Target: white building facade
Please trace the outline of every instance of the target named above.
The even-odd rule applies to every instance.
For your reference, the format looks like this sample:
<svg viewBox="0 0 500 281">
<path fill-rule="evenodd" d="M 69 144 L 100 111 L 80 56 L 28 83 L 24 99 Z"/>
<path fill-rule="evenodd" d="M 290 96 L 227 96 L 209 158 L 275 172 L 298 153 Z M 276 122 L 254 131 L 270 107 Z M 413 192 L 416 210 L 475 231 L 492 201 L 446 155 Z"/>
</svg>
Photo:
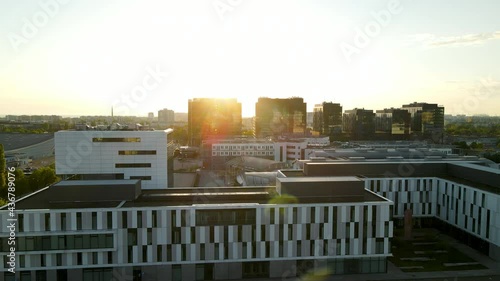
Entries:
<svg viewBox="0 0 500 281">
<path fill-rule="evenodd" d="M 30 210 L 17 212 L 20 226 L 17 241 L 17 262 L 16 276 L 22 280 L 39 280 L 37 276 L 44 276 L 50 281 L 71 280 L 130 280 L 142 274 L 142 280 L 216 280 L 250 278 L 290 278 L 314 268 L 331 268 L 336 274 L 351 273 L 371 273 L 386 272 L 386 259 L 390 255 L 390 238 L 392 234 L 392 223 L 389 215 L 390 201 L 378 202 L 362 202 L 354 204 L 255 204 L 251 206 L 240 205 L 194 206 L 48 210 Z M 0 280 L 13 280 L 4 261 L 1 269 Z M 3 256 L 8 252 L 7 237 L 1 238 Z M 1 212 L 1 225 L 5 230 L 8 213 Z"/>
<path fill-rule="evenodd" d="M 411 209 L 414 218 L 436 218 L 456 228 L 490 243 L 489 251 L 492 257 L 500 258 L 497 252 L 500 244 L 500 194 L 481 189 L 465 184 L 446 179 L 435 177 L 414 177 L 410 178 L 365 178 L 365 187 L 394 202 L 394 218 L 403 218 L 405 210 Z"/>
<path fill-rule="evenodd" d="M 167 188 L 168 182 L 167 176 L 168 140 L 167 136 L 173 130 L 169 129 L 164 131 L 60 131 L 55 133 L 55 148 L 56 174 L 64 176 L 78 175 L 87 176 L 102 176 L 106 175 L 118 179 L 142 179 L 142 189 L 162 189 Z"/>
</svg>

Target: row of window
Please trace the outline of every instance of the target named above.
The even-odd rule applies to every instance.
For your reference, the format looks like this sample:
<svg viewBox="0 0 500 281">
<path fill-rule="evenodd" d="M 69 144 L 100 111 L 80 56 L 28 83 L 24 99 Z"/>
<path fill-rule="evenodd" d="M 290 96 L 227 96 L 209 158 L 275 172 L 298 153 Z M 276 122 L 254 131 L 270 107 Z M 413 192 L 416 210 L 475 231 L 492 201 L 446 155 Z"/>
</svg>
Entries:
<svg viewBox="0 0 500 281">
<path fill-rule="evenodd" d="M 262 222 L 264 225 L 271 224 L 277 225 L 304 223 L 323 223 L 339 220 L 339 207 L 335 206 L 332 207 L 332 214 L 329 218 L 329 207 L 310 207 L 309 216 L 303 217 L 300 212 L 301 207 L 283 208 L 271 208 L 264 210 L 264 214 Z M 194 224 L 198 226 L 255 225 L 256 223 L 256 209 L 229 209 L 207 210 L 199 209 L 195 211 L 196 223 Z M 350 206 L 345 209 L 348 222 L 362 222 L 359 217 L 356 217 L 356 208 L 363 214 L 363 222 L 368 222 L 368 209 L 371 208 L 372 212 L 371 221 L 376 221 L 377 215 L 377 206 Z M 60 216 L 60 228 L 58 225 L 54 230 L 51 226 L 51 214 L 45 213 L 43 216 L 43 223 L 45 231 L 55 230 L 59 229 L 63 231 L 69 230 L 68 220 L 71 215 L 67 213 L 52 214 L 52 216 Z M 170 217 L 170 227 L 180 226 L 183 227 L 190 225 L 190 210 L 180 210 L 180 221 L 177 223 L 177 211 L 172 211 L 168 212 Z M 81 212 L 76 212 L 76 230 L 90 229 L 94 230 L 98 229 L 97 220 L 98 212 L 91 212 L 89 225 L 83 225 L 83 217 Z M 106 218 L 104 222 L 103 228 L 108 229 L 113 229 L 113 217 L 112 212 L 108 211 L 105 215 Z M 158 228 L 159 221 L 158 214 L 158 210 L 151 210 L 151 228 Z M 132 226 L 128 224 L 128 216 L 129 212 L 121 212 L 121 228 L 128 228 Z M 141 228 L 146 227 L 143 221 L 143 211 L 137 211 L 137 228 Z M 23 232 L 25 219 L 23 214 L 18 214 L 19 232 Z M 150 176 L 131 176 L 138 179 L 150 179 Z"/>
<path fill-rule="evenodd" d="M 115 168 L 149 168 L 151 167 L 151 163 L 116 163 L 115 166 Z"/>
<path fill-rule="evenodd" d="M 466 201 L 467 196 L 467 192 L 468 188 L 445 181 L 444 184 L 444 194 L 448 194 L 453 197 L 455 198 L 455 190 L 458 189 L 458 195 L 457 199 Z M 472 204 L 477 205 L 481 207 L 485 207 L 486 201 L 486 194 L 481 192 L 481 196 L 477 196 L 479 192 L 475 190 L 471 190 L 472 194 Z M 479 202 L 479 197 L 480 199 L 480 205 Z"/>
<path fill-rule="evenodd" d="M 261 150 L 274 150 L 274 146 L 272 145 L 268 145 L 250 146 L 246 145 L 241 146 L 227 145 L 214 145 L 213 148 L 213 150 L 256 150 L 254 149 Z"/>
<path fill-rule="evenodd" d="M 16 249 L 20 251 L 37 251 L 60 250 L 98 249 L 109 248 L 114 248 L 113 234 L 86 234 L 82 235 L 63 235 L 41 236 L 36 236 L 16 237 Z M 0 238 L 0 242 L 2 247 L 2 252 L 8 252 L 11 245 L 8 245 L 8 238 Z"/>
<path fill-rule="evenodd" d="M 137 137 L 133 138 L 93 138 L 92 141 L 95 142 L 141 142 L 141 138 Z"/>
<path fill-rule="evenodd" d="M 370 189 L 374 192 L 390 191 L 395 192 L 404 192 L 425 191 L 431 191 L 433 179 L 417 179 L 413 180 L 407 179 L 393 179 L 387 180 L 371 180 L 370 185 Z M 410 182 L 415 181 L 414 189 L 410 189 Z M 386 182 L 386 189 L 382 190 L 383 186 L 383 182 Z"/>
<path fill-rule="evenodd" d="M 227 152 L 221 151 L 223 152 L 212 152 L 212 156 L 232 156 L 251 155 L 263 156 L 270 155 L 274 155 L 274 152 L 263 152 L 259 151 L 255 152 Z"/>
<path fill-rule="evenodd" d="M 130 176 L 129 180 L 130 179 L 135 179 L 146 180 L 150 180 L 153 178 L 150 176 Z"/>
<path fill-rule="evenodd" d="M 82 281 L 99 281 L 122 280 L 134 280 L 129 278 L 133 278 L 130 276 L 126 276 L 121 274 L 119 270 L 113 270 L 113 268 L 94 268 L 90 269 L 83 269 Z M 34 279 L 32 279 L 31 271 L 24 271 L 20 272 L 20 281 L 29 281 L 33 280 L 40 281 L 53 281 L 48 279 L 46 270 L 37 270 L 34 275 Z M 64 281 L 68 280 L 68 273 L 66 269 L 62 270 L 57 270 L 56 277 L 58 281 Z M 19 280 L 14 276 L 16 275 L 9 272 L 4 272 L 4 281 L 14 281 Z"/>
<path fill-rule="evenodd" d="M 380 273 L 386 272 L 387 266 L 386 258 L 343 259 L 332 259 L 327 261 L 325 270 L 332 274 Z M 140 280 L 142 271 L 140 267 L 135 267 L 131 274 L 124 274 L 120 270 L 111 268 L 99 268 L 83 269 L 83 281 L 98 281 L 121 280 Z M 270 275 L 270 268 L 272 263 L 268 261 L 260 261 L 258 262 L 243 262 L 241 268 L 242 278 L 268 278 Z M 315 268 L 315 260 L 297 260 L 291 269 L 283 273 L 283 278 L 293 277 L 295 273 L 299 276 L 307 273 Z M 208 263 L 204 264 L 195 264 L 195 280 L 214 280 L 215 275 L 215 268 L 213 263 Z M 169 280 L 176 281 L 182 281 L 183 265 L 172 265 L 172 271 Z M 35 273 L 35 280 L 40 281 L 47 281 L 47 271 L 41 270 Z M 31 281 L 31 271 L 24 271 L 20 273 L 21 281 Z M 57 275 L 57 280 L 67 280 L 67 270 L 58 270 Z M 5 271 L 4 276 L 5 281 L 15 281 L 15 275 Z"/>
<path fill-rule="evenodd" d="M 198 260 L 202 261 L 211 260 L 224 260 L 238 258 L 249 259 L 263 257 L 286 257 L 290 255 L 297 257 L 332 256 L 351 255 L 368 254 L 367 245 L 366 240 L 362 243 L 356 242 L 351 243 L 351 239 L 345 239 L 342 244 L 341 238 L 331 240 L 309 241 L 297 241 L 293 244 L 292 253 L 287 253 L 288 249 L 288 243 L 281 241 L 275 246 L 273 242 L 267 241 L 263 242 L 264 247 L 260 247 L 261 243 L 256 241 L 242 243 L 241 248 L 235 256 L 228 245 L 224 243 L 215 243 L 210 246 L 204 243 L 197 246 L 192 244 L 168 245 L 158 245 L 155 247 L 149 247 L 145 245 L 135 248 L 142 252 L 139 256 L 133 250 L 135 245 L 129 245 L 127 250 L 129 263 L 138 262 L 151 262 L 153 261 L 164 262 Z M 369 254 L 386 254 L 385 249 L 390 249 L 390 242 L 387 240 L 387 246 L 383 238 L 376 238 L 374 242 L 375 252 Z M 197 257 L 192 256 L 192 247 L 196 247 Z M 152 251 L 156 251 L 156 260 L 152 259 L 153 255 Z M 275 250 L 277 250 L 277 256 L 273 255 Z M 177 254 L 175 250 L 180 250 Z M 362 249 L 359 248 L 362 244 Z"/>
<path fill-rule="evenodd" d="M 156 155 L 157 153 L 157 151 L 155 150 L 119 150 L 118 153 L 120 155 Z"/>
<path fill-rule="evenodd" d="M 309 210 L 309 216 L 302 216 L 301 211 L 302 207 L 280 208 L 271 208 L 264 210 L 265 214 L 261 224 L 285 224 L 290 223 L 294 224 L 301 223 L 324 223 L 339 220 L 338 212 L 341 212 L 337 206 L 332 206 L 332 216 L 329 218 L 329 207 L 311 207 Z M 237 215 L 240 209 L 232 210 L 196 210 L 196 225 L 237 225 L 241 224 L 242 218 Z M 377 221 L 377 206 L 350 206 L 345 209 L 346 215 L 348 222 L 355 222 L 361 219 L 356 216 L 356 212 L 364 214 L 363 221 L 368 221 L 368 209 L 371 208 L 372 212 L 371 221 Z M 189 210 L 181 210 L 181 215 L 180 226 L 189 226 Z M 256 221 L 252 217 L 256 215 L 256 209 L 248 209 L 250 210 L 241 209 L 252 214 L 246 214 L 246 221 Z M 177 226 L 175 212 L 171 212 L 171 217 L 172 225 Z M 277 217 L 274 213 L 279 212 Z M 291 216 L 291 222 L 288 221 Z M 322 210 L 322 217 L 320 215 Z"/>
<path fill-rule="evenodd" d="M 227 225 L 256 225 L 256 209 L 238 209 L 236 210 L 196 210 L 196 226 L 204 226 Z"/>
</svg>

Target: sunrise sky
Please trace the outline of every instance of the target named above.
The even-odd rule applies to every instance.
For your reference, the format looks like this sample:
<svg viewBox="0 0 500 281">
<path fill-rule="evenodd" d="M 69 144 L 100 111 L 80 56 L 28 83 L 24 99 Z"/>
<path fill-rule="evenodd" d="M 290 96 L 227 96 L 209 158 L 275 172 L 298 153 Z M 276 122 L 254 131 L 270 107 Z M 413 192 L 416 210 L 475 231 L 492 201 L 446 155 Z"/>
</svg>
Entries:
<svg viewBox="0 0 500 281">
<path fill-rule="evenodd" d="M 500 0 L 483 1 L 392 1 L 246 0 L 118 1 L 37 0 L 33 1 L 0 1 L 0 114 L 110 115 L 112 105 L 120 110 L 114 114 L 141 115 L 167 108 L 180 112 L 187 112 L 188 99 L 198 97 L 236 97 L 243 105 L 243 117 L 253 116 L 258 97 L 304 97 L 310 112 L 315 104 L 326 100 L 341 103 L 345 109 L 360 107 L 374 110 L 400 106 L 414 101 L 436 103 L 446 106 L 446 114 L 479 114 L 500 115 Z"/>
</svg>

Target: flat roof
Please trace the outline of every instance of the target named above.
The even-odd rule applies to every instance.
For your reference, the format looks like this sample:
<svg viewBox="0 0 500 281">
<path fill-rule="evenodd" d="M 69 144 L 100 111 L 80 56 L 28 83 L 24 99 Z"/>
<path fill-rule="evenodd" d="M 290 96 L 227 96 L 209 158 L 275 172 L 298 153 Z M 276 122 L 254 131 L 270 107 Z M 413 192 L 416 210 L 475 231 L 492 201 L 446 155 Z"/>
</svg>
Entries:
<svg viewBox="0 0 500 281">
<path fill-rule="evenodd" d="M 362 181 L 361 179 L 355 176 L 321 176 L 317 177 L 299 176 L 301 177 L 281 178 L 276 179 L 281 182 L 337 182 L 356 181 Z"/>
<path fill-rule="evenodd" d="M 135 184 L 140 180 L 136 179 L 116 179 L 111 180 L 69 180 L 61 181 L 53 185 L 54 187 L 69 186 L 86 186 L 107 185 L 122 185 Z"/>
<path fill-rule="evenodd" d="M 16 202 L 16 210 L 56 209 L 80 209 L 103 208 L 120 208 L 149 207 L 202 206 L 206 207 L 237 206 L 252 206 L 262 204 L 270 204 L 270 200 L 278 194 L 274 186 L 272 187 L 224 187 L 202 188 L 170 188 L 163 190 L 143 190 L 141 195 L 137 199 L 131 200 L 124 200 L 96 202 L 71 202 L 51 203 L 49 188 L 41 190 L 32 194 L 24 200 L 20 200 Z M 337 198 L 324 197 L 322 198 L 300 198 L 298 204 L 318 204 L 325 203 L 340 204 L 353 203 L 349 201 L 341 201 Z M 366 190 L 363 193 L 364 200 L 354 203 L 375 202 L 389 202 L 391 201 Z M 358 180 L 356 177 L 348 177 Z"/>
</svg>

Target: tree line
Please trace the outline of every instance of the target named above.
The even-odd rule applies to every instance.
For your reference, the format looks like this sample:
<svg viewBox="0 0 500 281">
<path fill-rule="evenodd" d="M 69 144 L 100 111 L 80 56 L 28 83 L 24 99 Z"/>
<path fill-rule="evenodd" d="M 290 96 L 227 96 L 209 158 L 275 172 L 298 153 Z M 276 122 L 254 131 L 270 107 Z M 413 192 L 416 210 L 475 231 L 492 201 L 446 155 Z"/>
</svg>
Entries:
<svg viewBox="0 0 500 281">
<path fill-rule="evenodd" d="M 472 123 L 453 123 L 446 125 L 446 134 L 450 135 L 483 136 L 496 137 L 500 137 L 500 124 L 479 125 Z"/>
<path fill-rule="evenodd" d="M 59 180 L 60 179 L 56 176 L 54 165 L 43 167 L 36 170 L 30 175 L 25 175 L 23 171 L 17 168 L 13 173 L 15 177 L 15 192 L 16 198 L 20 198 L 22 196 L 38 190 L 51 184 Z M 0 144 L 0 206 L 6 205 L 7 193 L 7 170 L 5 158 L 4 149 L 2 144 Z"/>
</svg>

